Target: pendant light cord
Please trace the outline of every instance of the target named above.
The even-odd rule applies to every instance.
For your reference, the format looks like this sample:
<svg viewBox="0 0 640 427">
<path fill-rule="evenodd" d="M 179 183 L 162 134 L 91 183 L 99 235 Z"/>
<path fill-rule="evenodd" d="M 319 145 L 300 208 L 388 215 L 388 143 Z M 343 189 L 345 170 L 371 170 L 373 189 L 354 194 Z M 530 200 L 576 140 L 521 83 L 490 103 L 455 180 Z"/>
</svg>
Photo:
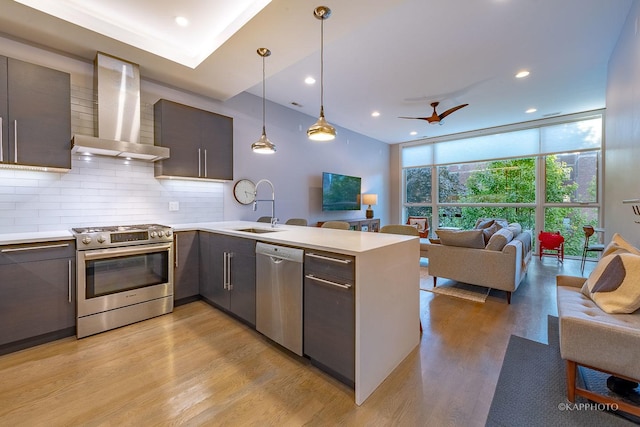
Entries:
<svg viewBox="0 0 640 427">
<path fill-rule="evenodd" d="M 324 44 L 323 39 L 324 41 L 324 19 L 321 19 L 321 115 L 324 115 L 323 111 L 323 107 L 324 81 Z"/>
<path fill-rule="evenodd" d="M 263 85 L 262 96 L 263 116 L 263 134 L 265 134 L 265 125 L 266 121 L 265 104 L 265 58 L 266 57 L 262 56 L 263 68 L 262 73 Z"/>
</svg>

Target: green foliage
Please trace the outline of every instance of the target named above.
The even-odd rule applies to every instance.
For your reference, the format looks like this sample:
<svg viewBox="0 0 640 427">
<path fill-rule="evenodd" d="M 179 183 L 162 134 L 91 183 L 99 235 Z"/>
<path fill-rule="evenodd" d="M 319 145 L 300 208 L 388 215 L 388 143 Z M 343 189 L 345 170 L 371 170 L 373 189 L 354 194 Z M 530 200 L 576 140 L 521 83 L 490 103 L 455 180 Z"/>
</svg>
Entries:
<svg viewBox="0 0 640 427">
<path fill-rule="evenodd" d="M 425 167 L 423 168 L 416 168 L 406 169 L 406 174 L 405 178 L 406 186 L 406 203 L 427 203 L 431 202 L 432 186 L 431 181 L 432 167 Z"/>
</svg>

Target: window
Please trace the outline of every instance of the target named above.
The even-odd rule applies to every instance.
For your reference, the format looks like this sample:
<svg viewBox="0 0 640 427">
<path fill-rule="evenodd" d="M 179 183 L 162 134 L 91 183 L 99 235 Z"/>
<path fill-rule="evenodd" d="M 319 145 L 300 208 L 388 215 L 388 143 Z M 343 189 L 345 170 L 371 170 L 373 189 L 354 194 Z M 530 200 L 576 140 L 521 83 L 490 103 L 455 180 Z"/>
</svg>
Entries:
<svg viewBox="0 0 640 427">
<path fill-rule="evenodd" d="M 478 217 L 500 217 L 512 222 L 518 222 L 535 237 L 540 230 L 561 231 L 565 239 L 565 255 L 581 256 L 584 239 L 582 228 L 584 224 L 600 225 L 600 174 L 602 135 L 602 114 L 590 112 L 540 121 L 534 126 L 513 125 L 497 129 L 492 134 L 485 130 L 471 133 L 465 138 L 454 136 L 434 139 L 427 142 L 404 144 L 401 148 L 403 174 L 403 212 L 405 221 L 408 215 L 429 217 L 433 230 L 442 227 L 472 228 Z"/>
</svg>

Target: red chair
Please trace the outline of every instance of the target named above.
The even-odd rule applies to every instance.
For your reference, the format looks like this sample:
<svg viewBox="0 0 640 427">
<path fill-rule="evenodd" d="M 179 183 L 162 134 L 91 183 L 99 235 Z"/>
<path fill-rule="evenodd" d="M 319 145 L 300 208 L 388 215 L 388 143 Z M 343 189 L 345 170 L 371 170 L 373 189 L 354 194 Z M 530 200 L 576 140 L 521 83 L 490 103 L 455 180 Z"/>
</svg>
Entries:
<svg viewBox="0 0 640 427">
<path fill-rule="evenodd" d="M 555 256 L 562 264 L 564 259 L 564 237 L 559 232 L 549 232 L 541 231 L 538 236 L 539 246 L 539 257 L 541 261 L 543 255 L 551 256 Z"/>
</svg>

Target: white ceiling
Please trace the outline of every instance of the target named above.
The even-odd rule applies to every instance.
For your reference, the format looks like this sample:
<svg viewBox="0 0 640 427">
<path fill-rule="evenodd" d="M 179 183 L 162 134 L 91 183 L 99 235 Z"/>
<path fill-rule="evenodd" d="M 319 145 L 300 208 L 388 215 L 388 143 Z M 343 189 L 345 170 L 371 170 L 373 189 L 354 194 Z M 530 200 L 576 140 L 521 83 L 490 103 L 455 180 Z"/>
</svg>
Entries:
<svg viewBox="0 0 640 427">
<path fill-rule="evenodd" d="M 330 7 L 333 15 L 325 22 L 325 116 L 330 123 L 390 143 L 449 134 L 601 108 L 605 106 L 607 64 L 633 0 L 354 0 L 323 3 L 315 0 L 274 0 L 194 69 L 146 51 L 153 31 L 136 31 L 139 48 L 113 38 L 128 32 L 99 28 L 103 35 L 10 0 L 0 0 L 0 34 L 93 61 L 96 51 L 102 51 L 141 65 L 141 76 L 224 101 L 244 91 L 262 96 L 262 58 L 255 52 L 258 47 L 268 47 L 273 53 L 266 60 L 266 93 L 269 100 L 310 115 L 309 126 L 318 117 L 320 100 L 320 22 L 313 17 L 313 9 L 321 4 Z M 235 4 L 237 0 L 215 1 L 217 14 L 206 7 L 212 1 L 139 0 L 90 1 L 119 10 L 102 21 L 112 22 L 119 28 L 155 29 L 155 37 L 167 40 L 180 40 L 172 31 L 186 31 L 172 24 L 176 14 L 188 17 L 194 31 L 221 25 L 215 19 L 228 14 L 225 5 Z M 423 121 L 401 119 L 397 116 L 430 116 L 432 101 L 441 101 L 438 113 L 463 102 L 470 105 L 450 115 L 440 127 Z M 527 68 L 532 74 L 524 79 L 514 79 L 515 72 Z M 302 80 L 313 75 L 318 81 L 315 86 L 307 86 Z M 184 50 L 194 57 L 194 41 Z M 64 2 L 90 5 L 88 0 Z M 536 113 L 524 113 L 528 108 L 537 108 Z M 371 117 L 372 111 L 380 111 L 380 117 Z M 124 16 L 124 22 L 117 23 L 118 16 Z"/>
</svg>

